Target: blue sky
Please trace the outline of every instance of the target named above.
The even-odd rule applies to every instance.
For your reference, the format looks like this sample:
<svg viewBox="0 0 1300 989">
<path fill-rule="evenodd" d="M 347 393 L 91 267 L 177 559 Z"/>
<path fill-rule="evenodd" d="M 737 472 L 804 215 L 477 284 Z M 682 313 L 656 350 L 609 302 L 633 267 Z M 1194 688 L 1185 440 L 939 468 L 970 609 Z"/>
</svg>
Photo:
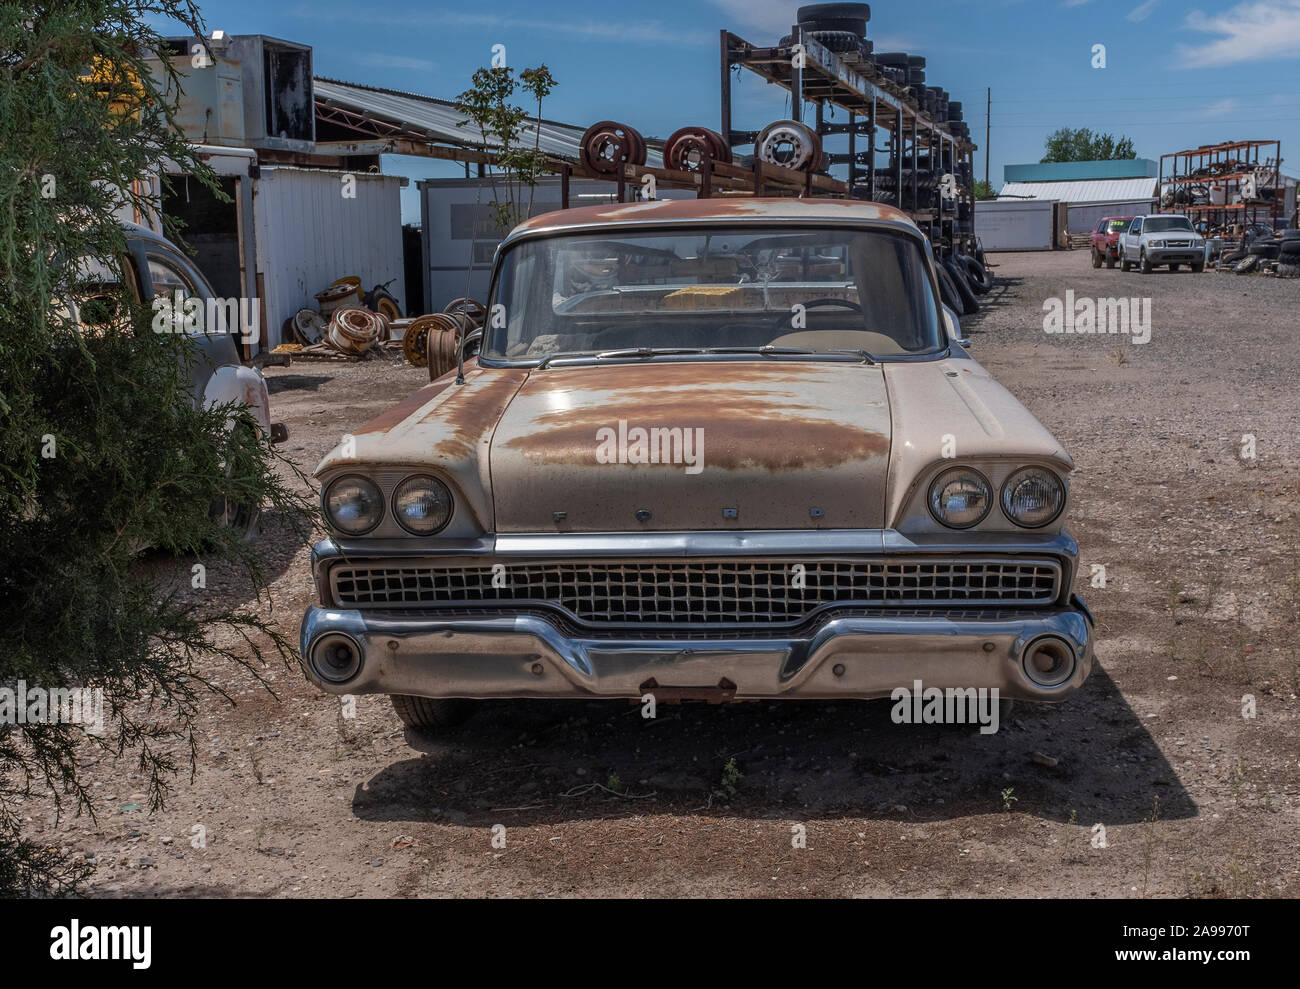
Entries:
<svg viewBox="0 0 1300 989">
<path fill-rule="evenodd" d="M 1133 137 L 1139 157 L 1151 158 L 1206 143 L 1246 139 L 1280 139 L 1288 173 L 1300 176 L 1300 0 L 1245 0 L 1208 5 L 1168 0 L 879 0 L 867 31 L 879 51 L 903 50 L 928 57 L 927 83 L 944 86 L 960 102 L 977 141 L 976 174 L 983 176 L 986 90 L 992 88 L 991 178 L 1000 186 L 1003 164 L 1038 161 L 1046 134 L 1061 126 L 1084 127 Z M 663 137 L 684 124 L 719 125 L 718 30 L 725 27 L 755 43 L 774 43 L 793 23 L 798 3 L 781 0 L 661 0 L 654 4 L 496 0 L 454 4 L 408 0 L 278 0 L 211 0 L 201 5 L 207 25 L 233 34 L 262 33 L 313 45 L 317 75 L 451 99 L 465 88 L 474 69 L 489 62 L 493 44 L 505 44 L 510 65 L 520 68 L 546 63 L 560 84 L 542 111 L 549 118 L 584 125 L 603 118 L 626 121 L 648 136 Z M 756 129 L 789 113 L 787 94 L 745 72 L 735 87 L 735 126 Z M 386 156 L 384 170 L 415 177 L 456 174 L 445 165 Z M 1094 44 L 1106 45 L 1106 68 L 1092 68 Z"/>
</svg>

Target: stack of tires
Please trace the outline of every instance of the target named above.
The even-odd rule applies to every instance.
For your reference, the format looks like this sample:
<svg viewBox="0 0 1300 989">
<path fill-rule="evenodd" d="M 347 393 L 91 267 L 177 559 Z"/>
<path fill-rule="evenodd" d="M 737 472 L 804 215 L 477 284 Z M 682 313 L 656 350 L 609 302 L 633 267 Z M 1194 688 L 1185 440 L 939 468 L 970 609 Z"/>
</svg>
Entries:
<svg viewBox="0 0 1300 989">
<path fill-rule="evenodd" d="M 978 312 L 980 307 L 978 297 L 986 294 L 993 288 L 994 278 L 983 262 L 982 250 L 977 250 L 977 256 L 954 254 L 941 261 L 935 262 L 943 304 L 960 315 L 972 315 Z"/>
<path fill-rule="evenodd" d="M 1278 277 L 1291 278 L 1300 277 L 1300 229 L 1283 231 L 1279 247 L 1277 273 Z"/>
<path fill-rule="evenodd" d="M 873 53 L 873 44 L 866 36 L 866 26 L 872 14 L 868 3 L 821 3 L 798 7 L 797 19 L 802 37 L 814 40 L 829 50 L 838 54 L 854 53 L 864 61 L 870 61 Z M 782 46 L 789 46 L 793 41 L 793 36 L 787 36 L 778 43 Z"/>
</svg>

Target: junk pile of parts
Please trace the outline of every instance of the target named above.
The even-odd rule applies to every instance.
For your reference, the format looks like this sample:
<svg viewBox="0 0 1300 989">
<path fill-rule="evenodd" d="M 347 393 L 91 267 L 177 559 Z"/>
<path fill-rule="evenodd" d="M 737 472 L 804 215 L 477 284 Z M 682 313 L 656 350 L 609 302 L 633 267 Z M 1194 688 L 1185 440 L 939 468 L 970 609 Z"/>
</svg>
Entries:
<svg viewBox="0 0 1300 989">
<path fill-rule="evenodd" d="M 398 350 L 409 364 L 431 368 L 437 377 L 457 365 L 457 344 L 463 337 L 469 356 L 475 351 L 487 311 L 481 303 L 467 298 L 454 300 L 442 312 L 403 318 L 396 299 L 387 290 L 388 282 L 363 293 L 359 277 L 343 276 L 315 295 L 319 308 L 303 308 L 283 323 L 283 336 L 287 341 L 272 352 L 295 358 L 361 361 Z"/>
</svg>

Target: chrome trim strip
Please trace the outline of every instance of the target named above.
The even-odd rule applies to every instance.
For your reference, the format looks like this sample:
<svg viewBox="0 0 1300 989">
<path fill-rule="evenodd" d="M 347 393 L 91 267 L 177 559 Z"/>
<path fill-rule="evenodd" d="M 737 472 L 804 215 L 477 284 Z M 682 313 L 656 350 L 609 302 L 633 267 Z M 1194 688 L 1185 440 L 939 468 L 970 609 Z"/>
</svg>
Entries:
<svg viewBox="0 0 1300 989">
<path fill-rule="evenodd" d="M 516 228 L 499 245 L 498 254 L 520 242 L 538 237 L 588 233 L 595 231 L 607 232 L 616 227 L 620 232 L 646 229 L 744 225 L 750 226 L 857 227 L 868 229 L 884 229 L 904 234 L 923 243 L 928 243 L 928 239 L 911 220 L 902 219 L 868 218 L 864 217 L 802 216 L 775 217 L 758 214 L 725 214 L 682 218 L 665 217 L 658 219 L 633 216 L 627 219 L 615 218 L 580 224 L 557 224 L 523 230 Z M 610 204 L 612 210 L 619 204 Z"/>
<path fill-rule="evenodd" d="M 485 535 L 475 539 L 448 540 L 420 537 L 390 540 L 362 539 L 347 540 L 323 539 L 313 548 L 313 565 L 325 560 L 342 558 L 355 559 L 472 556 L 476 555 L 519 558 L 589 557 L 593 558 L 638 557 L 853 555 L 1012 553 L 1076 558 L 1079 547 L 1067 530 L 1047 534 L 1030 530 L 999 532 L 966 532 L 959 540 L 955 532 L 906 534 L 895 530 L 856 530 L 819 529 L 815 530 L 726 530 L 679 532 L 534 533 Z"/>
</svg>

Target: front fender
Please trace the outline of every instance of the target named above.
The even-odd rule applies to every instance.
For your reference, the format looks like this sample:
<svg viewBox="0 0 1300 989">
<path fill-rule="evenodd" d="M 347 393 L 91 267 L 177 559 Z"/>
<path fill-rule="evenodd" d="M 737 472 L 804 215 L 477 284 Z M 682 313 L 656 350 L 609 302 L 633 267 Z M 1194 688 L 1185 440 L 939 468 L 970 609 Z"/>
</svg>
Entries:
<svg viewBox="0 0 1300 989">
<path fill-rule="evenodd" d="M 205 408 L 231 403 L 238 403 L 247 407 L 251 415 L 255 418 L 264 434 L 270 432 L 269 395 L 265 380 L 259 371 L 253 368 L 240 365 L 224 365 L 216 370 L 205 385 L 202 401 Z"/>
</svg>

